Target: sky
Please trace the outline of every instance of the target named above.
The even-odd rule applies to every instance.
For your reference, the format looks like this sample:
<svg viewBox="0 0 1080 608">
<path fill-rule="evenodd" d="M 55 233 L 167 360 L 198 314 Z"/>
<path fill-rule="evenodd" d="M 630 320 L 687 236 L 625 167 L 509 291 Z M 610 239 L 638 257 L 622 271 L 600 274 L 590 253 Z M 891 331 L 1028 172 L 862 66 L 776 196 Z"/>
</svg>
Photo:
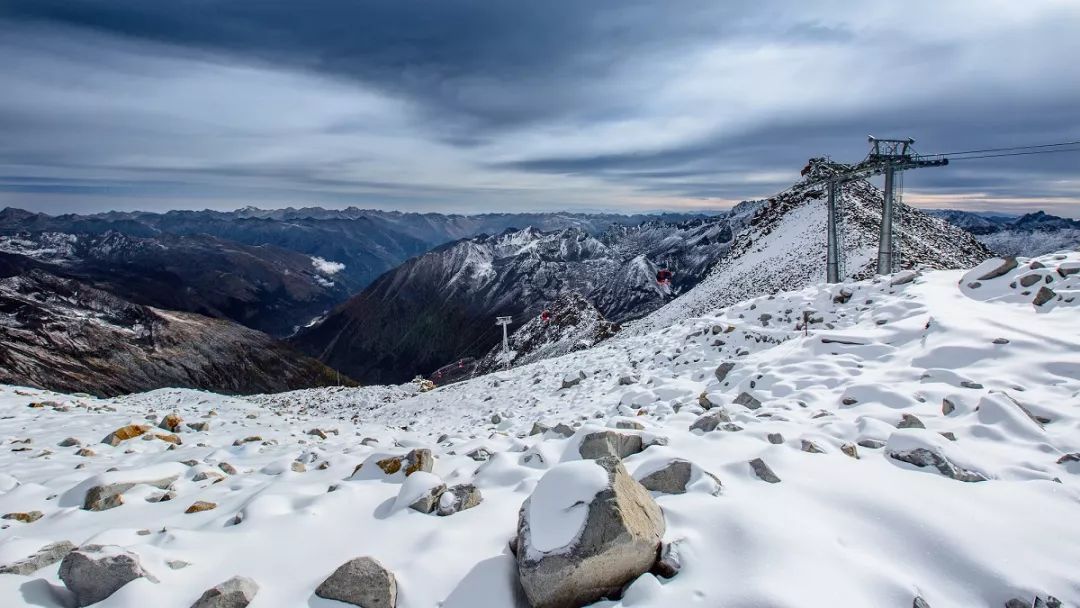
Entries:
<svg viewBox="0 0 1080 608">
<path fill-rule="evenodd" d="M 537 2 L 490 0 L 4 0 L 0 8 L 0 205 L 49 212 L 311 206 L 466 212 L 562 210 L 644 211 L 717 209 L 771 194 L 791 184 L 808 157 L 825 155 L 849 163 L 865 157 L 868 135 L 915 138 L 918 152 L 931 153 L 1080 140 L 1080 3 L 1075 0 L 723 0 L 548 0 Z M 1036 210 L 1080 218 L 1080 153 L 975 160 L 907 173 L 904 201 L 921 206 L 1019 213 Z"/>
</svg>

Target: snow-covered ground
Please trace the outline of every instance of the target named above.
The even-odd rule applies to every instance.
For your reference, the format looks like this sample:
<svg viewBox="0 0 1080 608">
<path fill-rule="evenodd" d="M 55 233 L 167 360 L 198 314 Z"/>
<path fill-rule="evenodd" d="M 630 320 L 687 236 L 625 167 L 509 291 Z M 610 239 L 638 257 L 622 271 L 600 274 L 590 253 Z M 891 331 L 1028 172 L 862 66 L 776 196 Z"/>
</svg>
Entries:
<svg viewBox="0 0 1080 608">
<path fill-rule="evenodd" d="M 617 338 L 593 348 L 424 393 L 398 387 L 312 390 L 242 399 L 186 390 L 167 390 L 103 400 L 11 387 L 0 387 L 0 514 L 41 512 L 37 521 L 0 520 L 0 568 L 56 541 L 118 545 L 134 552 L 159 582 L 137 578 L 97 606 L 187 608 L 208 588 L 240 574 L 259 584 L 253 607 L 342 606 L 313 592 L 346 559 L 371 555 L 397 575 L 399 607 L 498 607 L 520 605 L 514 558 L 508 549 L 523 501 L 535 491 L 534 518 L 552 531 L 539 542 L 559 543 L 581 515 L 547 511 L 574 492 L 592 491 L 591 480 L 566 466 L 539 483 L 552 466 L 580 459 L 577 446 L 590 430 L 639 425 L 649 447 L 623 461 L 638 479 L 678 456 L 720 479 L 720 492 L 700 474 L 685 494 L 654 494 L 666 520 L 665 542 L 678 542 L 683 569 L 671 580 L 643 574 L 610 606 L 797 607 L 840 606 L 909 607 L 917 596 L 933 607 L 1003 607 L 1008 600 L 1053 596 L 1072 607 L 1080 599 L 1080 252 L 1027 260 L 993 278 L 1003 261 L 991 259 L 973 270 L 914 273 L 764 296 L 641 335 Z M 484 496 L 480 505 L 445 517 L 413 511 L 398 497 L 404 474 L 384 475 L 368 463 L 415 448 L 431 448 L 435 473 L 448 484 L 474 483 Z M 54 563 L 28 575 L 0 574 L 0 606 L 67 606 L 70 599 Z M 181 445 L 139 437 L 111 446 L 101 440 L 122 425 L 158 420 L 172 412 L 182 417 Z M 87 488 L 103 483 L 146 481 L 173 476 L 170 501 L 148 502 L 166 491 L 143 483 L 123 492 L 122 505 L 103 511 L 82 510 Z M 731 420 L 710 433 L 689 428 L 709 408 L 723 408 Z M 574 426 L 574 435 L 529 434 L 536 421 Z M 748 462 L 759 457 L 780 480 L 768 484 Z M 184 513 L 196 500 L 217 504 L 211 511 Z M 208 431 L 185 426 L 208 421 Z"/>
</svg>

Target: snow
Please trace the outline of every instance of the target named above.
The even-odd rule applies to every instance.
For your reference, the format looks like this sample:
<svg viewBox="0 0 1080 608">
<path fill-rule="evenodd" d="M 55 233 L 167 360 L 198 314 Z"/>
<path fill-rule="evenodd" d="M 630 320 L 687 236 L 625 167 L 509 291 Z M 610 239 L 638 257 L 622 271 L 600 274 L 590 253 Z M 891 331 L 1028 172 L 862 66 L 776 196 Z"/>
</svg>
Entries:
<svg viewBox="0 0 1080 608">
<path fill-rule="evenodd" d="M 327 260 L 318 256 L 311 256 L 312 263 L 317 272 L 328 276 L 336 274 L 344 270 L 346 266 L 342 263 Z"/>
<path fill-rule="evenodd" d="M 551 553 L 568 547 L 579 535 L 585 523 L 588 512 L 588 506 L 597 494 L 607 486 L 608 480 L 607 472 L 591 460 L 578 460 L 560 464 L 549 471 L 541 478 L 529 500 L 527 519 L 530 531 L 530 549 L 543 553 Z"/>
<path fill-rule="evenodd" d="M 1002 606 L 1011 598 L 1057 597 L 1067 606 L 1080 605 L 1080 464 L 1063 457 L 1080 451 L 1080 331 L 1077 324 L 1080 252 L 1018 260 L 1018 267 L 973 289 L 968 271 L 926 271 L 899 285 L 888 277 L 803 288 L 701 310 L 636 335 L 617 336 L 592 348 L 421 393 L 410 387 L 330 388 L 242 398 L 172 388 L 106 400 L 7 386 L 0 388 L 0 513 L 39 511 L 45 516 L 30 524 L 0 519 L 0 563 L 17 560 L 54 541 L 111 544 L 136 553 L 159 582 L 136 581 L 97 606 L 187 608 L 205 590 L 235 575 L 249 576 L 261 587 L 252 608 L 329 607 L 336 604 L 312 595 L 319 583 L 347 559 L 370 554 L 396 574 L 401 608 L 489 608 L 518 605 L 514 559 L 507 546 L 526 500 L 531 534 L 542 550 L 559 551 L 578 535 L 586 503 L 607 479 L 593 462 L 567 459 L 583 433 L 636 420 L 647 437 L 667 439 L 623 460 L 636 479 L 677 457 L 693 462 L 695 475 L 685 495 L 654 494 L 666 521 L 665 543 L 678 541 L 682 570 L 670 580 L 644 575 L 621 598 L 597 606 L 723 606 L 727 607 L 910 606 L 917 594 L 934 607 Z M 28 576 L 0 575 L 0 605 L 59 608 L 69 603 L 54 563 Z M 179 472 L 172 501 L 147 502 L 158 489 L 140 485 L 124 493 L 124 505 L 102 512 L 84 511 L 76 504 L 87 486 L 100 480 L 157 478 Z M 438 480 L 449 485 L 473 482 L 484 494 L 480 505 L 444 518 L 404 508 L 405 502 Z M 209 431 L 181 430 L 182 446 L 137 437 L 112 448 L 100 439 L 120 426 L 173 412 L 190 422 L 209 422 Z M 890 450 L 920 448 L 937 451 L 958 467 L 986 475 L 987 481 L 965 482 L 889 457 Z M 430 474 L 381 476 L 361 462 L 431 448 L 435 463 Z M 689 431 L 702 412 L 701 393 L 724 408 L 740 431 Z M 1034 271 L 1060 297 L 1039 307 L 1017 282 Z M 576 435 L 528 434 L 536 421 L 574 426 Z M 224 462 L 237 469 L 220 482 L 193 479 Z M 747 463 L 760 457 L 782 481 L 762 482 Z M 87 458 L 57 443 L 75 436 L 98 455 Z M 869 439 L 888 443 L 883 450 L 859 446 L 856 460 L 840 447 Z M 210 512 L 183 513 L 197 499 L 218 503 Z M 578 370 L 586 375 L 577 386 L 562 389 L 562 377 Z M 917 417 L 927 428 L 896 428 L 905 413 Z M 715 497 L 701 470 L 718 476 L 724 489 Z M 734 403 L 742 392 L 762 402 L 757 410 Z M 494 455 L 482 463 L 467 456 L 478 447 Z M 735 363 L 721 382 L 714 373 L 721 363 Z M 803 439 L 818 445 L 824 454 L 802 451 Z M 175 571 L 165 561 L 182 559 L 192 565 Z M 811 323 L 802 328 L 803 312 L 812 309 Z"/>
</svg>

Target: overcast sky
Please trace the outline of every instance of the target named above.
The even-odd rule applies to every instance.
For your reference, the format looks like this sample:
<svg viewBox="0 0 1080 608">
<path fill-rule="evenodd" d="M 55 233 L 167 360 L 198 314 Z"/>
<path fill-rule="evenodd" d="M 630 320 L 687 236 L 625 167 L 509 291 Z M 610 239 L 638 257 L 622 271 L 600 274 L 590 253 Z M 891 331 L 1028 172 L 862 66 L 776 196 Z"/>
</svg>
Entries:
<svg viewBox="0 0 1080 608">
<path fill-rule="evenodd" d="M 1080 140 L 1080 3 L 1076 0 L 701 0 L 339 0 L 3 0 L 0 4 L 0 204 L 50 212 L 138 209 L 262 207 L 316 205 L 469 212 L 562 209 L 644 210 L 722 208 L 744 199 L 761 198 L 792 183 L 808 157 L 827 154 L 847 162 L 865 156 L 867 135 L 915 137 L 920 153 Z M 1037 209 L 1080 217 L 1080 153 L 973 161 L 909 173 L 905 200 L 926 206 L 1022 212 Z"/>
</svg>

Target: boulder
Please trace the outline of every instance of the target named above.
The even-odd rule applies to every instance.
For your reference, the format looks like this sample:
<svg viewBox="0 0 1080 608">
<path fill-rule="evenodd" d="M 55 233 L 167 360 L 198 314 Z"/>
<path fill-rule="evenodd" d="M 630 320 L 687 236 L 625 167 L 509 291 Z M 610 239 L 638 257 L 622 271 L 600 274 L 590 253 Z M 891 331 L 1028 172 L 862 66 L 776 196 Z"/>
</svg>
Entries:
<svg viewBox="0 0 1080 608">
<path fill-rule="evenodd" d="M 564 423 L 559 423 L 551 429 L 551 432 L 557 435 L 567 438 L 571 437 L 575 432 L 573 428 L 568 425 Z"/>
<path fill-rule="evenodd" d="M 318 597 L 329 599 L 364 608 L 395 608 L 397 599 L 397 584 L 394 574 L 373 558 L 364 556 L 352 559 L 339 567 L 319 585 L 315 592 Z"/>
<path fill-rule="evenodd" d="M 856 445 L 851 443 L 843 443 L 840 448 L 842 453 L 850 457 L 855 459 L 859 459 L 858 451 Z"/>
<path fill-rule="evenodd" d="M 157 579 L 143 569 L 137 555 L 116 546 L 86 545 L 70 552 L 63 558 L 59 570 L 59 578 L 74 595 L 76 606 L 81 607 L 97 603 L 107 598 L 128 583 L 139 578 L 145 578 L 156 583 Z"/>
<path fill-rule="evenodd" d="M 729 423 L 732 421 L 724 409 L 716 408 L 701 416 L 690 425 L 689 430 L 699 430 L 703 432 L 711 432 L 716 430 L 718 426 L 724 423 Z"/>
<path fill-rule="evenodd" d="M 56 444 L 60 447 L 73 447 L 81 445 L 81 441 L 73 437 L 69 437 Z"/>
<path fill-rule="evenodd" d="M 656 561 L 665 527 L 662 512 L 647 490 L 630 476 L 617 458 L 606 457 L 595 460 L 572 461 L 556 466 L 547 472 L 520 510 L 516 543 L 519 580 L 531 606 L 535 608 L 567 608 L 583 606 L 616 594 L 628 583 L 652 568 Z"/>
<path fill-rule="evenodd" d="M 108 444 L 112 446 L 117 446 L 122 442 L 142 435 L 149 431 L 151 427 L 147 425 L 141 425 L 133 424 L 121 427 L 115 430 L 103 439 L 102 443 Z"/>
<path fill-rule="evenodd" d="M 802 439 L 801 442 L 801 449 L 803 452 L 814 453 L 826 453 L 819 446 L 810 440 Z"/>
<path fill-rule="evenodd" d="M 893 447 L 890 439 L 889 456 L 894 459 L 914 465 L 921 468 L 930 467 L 935 469 L 944 476 L 960 481 L 969 482 L 976 482 L 985 481 L 990 478 L 979 472 L 967 470 L 950 461 L 941 451 L 927 447 L 911 447 L 906 449 Z"/>
<path fill-rule="evenodd" d="M 107 510 L 123 504 L 122 493 L 139 484 L 143 484 L 164 490 L 177 480 L 180 475 L 173 475 L 158 479 L 130 481 L 94 486 L 87 491 L 83 506 L 83 510 L 98 511 Z"/>
<path fill-rule="evenodd" d="M 781 481 L 780 479 L 764 461 L 762 458 L 755 458 L 749 462 L 753 472 L 760 479 L 769 483 L 777 483 Z"/>
<path fill-rule="evenodd" d="M 466 453 L 466 456 L 475 461 L 480 462 L 487 461 L 493 455 L 491 451 L 483 447 L 478 447 Z"/>
<path fill-rule="evenodd" d="M 480 491 L 474 484 L 461 484 L 447 488 L 439 497 L 438 501 L 437 514 L 440 516 L 448 516 L 453 514 L 476 506 L 480 504 L 482 500 L 482 496 Z"/>
<path fill-rule="evenodd" d="M 648 490 L 668 494 L 684 494 L 693 482 L 703 478 L 707 480 L 709 493 L 715 495 L 721 490 L 721 482 L 715 475 L 703 470 L 684 459 L 674 459 L 661 468 L 650 473 L 640 478 L 639 483 Z"/>
<path fill-rule="evenodd" d="M 948 415 L 955 411 L 956 407 L 954 403 L 946 398 L 942 400 L 942 411 L 943 415 Z"/>
<path fill-rule="evenodd" d="M 869 438 L 864 438 L 857 441 L 857 445 L 868 449 L 879 449 L 885 446 L 886 442 L 877 439 Z"/>
<path fill-rule="evenodd" d="M 767 440 L 772 444 L 777 445 L 781 444 L 785 441 L 781 433 L 769 433 L 767 436 Z"/>
<path fill-rule="evenodd" d="M 757 409 L 761 407 L 761 402 L 747 392 L 742 392 L 735 398 L 734 403 L 739 405 L 743 405 L 749 409 Z"/>
<path fill-rule="evenodd" d="M 726 362 L 719 365 L 714 372 L 717 381 L 723 383 L 730 371 L 734 369 L 736 363 L 730 362 Z"/>
<path fill-rule="evenodd" d="M 379 460 L 375 463 L 386 475 L 393 475 L 402 470 L 406 476 L 418 471 L 431 472 L 433 465 L 433 457 L 430 449 L 414 449 L 404 455 L 390 457 Z"/>
<path fill-rule="evenodd" d="M 985 281 L 997 278 L 1005 275 L 1017 268 L 1018 264 L 1015 257 L 1007 257 L 1003 258 L 995 258 L 993 266 L 984 274 L 976 279 L 978 281 Z M 990 264 L 989 260 L 983 264 Z"/>
<path fill-rule="evenodd" d="M 203 593 L 200 597 L 190 608 L 244 608 L 251 603 L 258 591 L 258 586 L 252 579 L 241 576 L 235 576 L 215 586 Z"/>
<path fill-rule="evenodd" d="M 407 477 L 400 488 L 395 504 L 396 508 L 409 508 L 424 513 L 432 513 L 439 503 L 439 499 L 446 490 L 446 486 L 438 476 L 428 472 L 419 471 Z"/>
<path fill-rule="evenodd" d="M 609 456 L 616 457 L 621 459 L 640 452 L 644 449 L 643 442 L 640 435 L 616 432 L 608 430 L 590 433 L 584 436 L 578 448 L 580 456 L 584 459 L 595 459 Z"/>
<path fill-rule="evenodd" d="M 24 512 L 15 512 L 4 514 L 1 519 L 18 521 L 24 523 L 31 523 L 35 522 L 43 517 L 43 512 L 35 510 L 34 511 Z"/>
<path fill-rule="evenodd" d="M 1052 301 L 1057 297 L 1057 293 L 1049 287 L 1043 286 L 1036 293 L 1032 303 L 1036 306 L 1042 306 Z"/>
<path fill-rule="evenodd" d="M 923 422 L 917 417 L 911 414 L 903 414 L 901 419 L 896 426 L 901 429 L 912 428 L 924 429 L 926 428 Z"/>
<path fill-rule="evenodd" d="M 579 385 L 581 381 L 585 379 L 586 377 L 585 373 L 581 371 L 567 373 L 562 379 L 561 388 L 566 389 Z"/>
<path fill-rule="evenodd" d="M 217 504 L 209 501 L 196 501 L 185 510 L 185 514 L 192 514 L 212 510 L 217 508 Z"/>
<path fill-rule="evenodd" d="M 541 422 L 537 421 L 533 425 L 529 433 L 530 436 L 535 435 L 539 435 L 544 433 L 551 429 L 551 427 Z"/>
<path fill-rule="evenodd" d="M 27 576 L 44 567 L 54 564 L 62 559 L 76 547 L 70 541 L 61 541 L 46 545 L 33 554 L 18 561 L 0 566 L 0 574 L 14 574 Z"/>
<path fill-rule="evenodd" d="M 159 428 L 175 433 L 180 431 L 183 420 L 179 415 L 174 413 L 166 416 L 159 424 Z"/>
</svg>

